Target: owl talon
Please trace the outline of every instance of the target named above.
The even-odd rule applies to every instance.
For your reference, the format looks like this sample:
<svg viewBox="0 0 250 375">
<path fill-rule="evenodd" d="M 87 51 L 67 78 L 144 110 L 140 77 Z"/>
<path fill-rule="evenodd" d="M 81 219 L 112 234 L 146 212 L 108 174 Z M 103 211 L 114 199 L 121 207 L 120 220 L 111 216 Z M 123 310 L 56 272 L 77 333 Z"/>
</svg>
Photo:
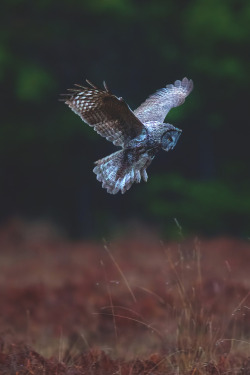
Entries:
<svg viewBox="0 0 250 375">
<path fill-rule="evenodd" d="M 141 175 L 139 170 L 136 170 L 135 173 L 135 181 L 136 183 L 140 183 L 141 179 Z"/>
<path fill-rule="evenodd" d="M 141 176 L 144 181 L 147 182 L 148 178 L 148 177 L 147 173 L 145 169 L 144 169 L 142 170 L 141 171 Z"/>
</svg>

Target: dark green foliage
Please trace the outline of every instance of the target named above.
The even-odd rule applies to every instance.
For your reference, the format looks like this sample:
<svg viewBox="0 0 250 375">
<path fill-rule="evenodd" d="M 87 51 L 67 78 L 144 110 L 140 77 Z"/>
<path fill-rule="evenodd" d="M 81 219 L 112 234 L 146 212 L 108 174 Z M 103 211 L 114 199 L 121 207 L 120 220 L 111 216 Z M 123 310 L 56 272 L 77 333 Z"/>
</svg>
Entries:
<svg viewBox="0 0 250 375">
<path fill-rule="evenodd" d="M 249 230 L 248 221 L 250 206 L 249 185 L 241 188 L 235 186 L 231 186 L 219 180 L 205 180 L 207 181 L 186 179 L 178 175 L 163 175 L 155 176 L 147 187 L 147 198 L 150 203 L 148 208 L 151 213 L 157 217 L 160 216 L 165 224 L 169 218 L 181 218 L 182 225 L 184 226 L 184 232 L 202 232 L 205 226 L 208 233 L 214 234 L 215 228 L 218 233 L 229 231 L 235 234 L 235 228 L 243 235 Z M 176 233 L 177 231 L 173 221 L 168 228 L 168 234 Z"/>
<path fill-rule="evenodd" d="M 1 97 L 0 156 L 0 190 L 1 218 L 15 214 L 51 217 L 82 235 L 87 222 L 91 222 L 92 235 L 99 230 L 100 217 L 106 217 L 106 223 L 116 222 L 134 216 L 142 219 L 145 214 L 153 215 L 156 223 L 161 222 L 163 217 L 171 223 L 176 216 L 192 232 L 214 233 L 221 231 L 245 236 L 249 234 L 249 145 L 249 89 L 250 81 L 248 53 L 250 38 L 250 2 L 241 0 L 199 1 L 137 0 L 41 1 L 2 0 L 0 7 L 0 73 Z M 104 78 L 114 93 L 123 97 L 133 109 L 155 90 L 185 76 L 194 80 L 194 90 L 184 106 L 171 111 L 167 120 L 183 130 L 182 138 L 172 154 L 165 154 L 151 166 L 149 187 L 136 186 L 123 197 L 110 197 L 104 193 L 92 174 L 92 162 L 108 154 L 114 147 L 98 137 L 58 100 L 59 95 L 75 82 L 82 83 L 87 77 L 99 86 Z M 182 199 L 171 200 L 168 193 L 163 200 L 158 195 L 164 188 Z"/>
</svg>

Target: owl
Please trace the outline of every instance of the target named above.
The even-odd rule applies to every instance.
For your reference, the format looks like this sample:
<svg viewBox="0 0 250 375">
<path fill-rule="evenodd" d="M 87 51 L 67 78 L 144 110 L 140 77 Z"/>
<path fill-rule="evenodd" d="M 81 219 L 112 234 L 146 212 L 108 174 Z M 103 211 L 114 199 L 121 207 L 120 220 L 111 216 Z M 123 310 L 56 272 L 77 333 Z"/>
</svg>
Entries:
<svg viewBox="0 0 250 375">
<path fill-rule="evenodd" d="M 171 108 L 176 107 L 184 103 L 185 99 L 193 89 L 193 81 L 183 77 L 182 81 L 176 80 L 174 84 L 170 84 L 150 96 L 133 112 L 122 97 L 118 97 L 111 93 L 104 81 L 104 89 L 100 89 L 87 80 L 88 87 L 77 85 L 66 94 L 63 100 L 84 122 L 93 127 L 96 132 L 110 141 L 116 146 L 121 146 L 120 150 L 95 162 L 95 167 L 93 171 L 108 193 L 113 194 L 120 192 L 123 194 L 131 187 L 133 183 L 139 183 L 142 179 L 146 182 L 148 178 L 146 170 L 160 149 L 167 151 L 173 150 L 181 134 L 181 130 L 168 123 L 164 123 L 164 119 Z"/>
</svg>

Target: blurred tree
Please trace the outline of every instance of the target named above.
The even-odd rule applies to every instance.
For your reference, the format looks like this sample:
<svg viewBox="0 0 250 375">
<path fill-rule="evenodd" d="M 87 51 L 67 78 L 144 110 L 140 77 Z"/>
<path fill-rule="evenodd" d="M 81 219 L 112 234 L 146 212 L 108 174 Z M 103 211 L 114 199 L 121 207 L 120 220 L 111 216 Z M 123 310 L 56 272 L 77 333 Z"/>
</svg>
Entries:
<svg viewBox="0 0 250 375">
<path fill-rule="evenodd" d="M 226 232 L 232 234 L 247 235 L 250 210 L 248 190 L 250 181 L 248 161 L 250 154 L 248 142 L 249 61 L 248 52 L 250 37 L 250 3 L 246 0 L 195 0 L 174 2 L 169 0 L 72 0 L 40 0 L 33 2 L 26 0 L 2 0 L 0 7 L 1 12 L 0 49 L 1 118 L 0 135 L 0 180 L 1 218 L 16 214 L 52 218 L 67 228 L 72 234 L 101 233 L 111 231 L 116 222 L 122 222 L 132 216 L 142 219 L 150 218 L 156 223 L 168 222 L 178 215 L 180 221 L 185 220 L 186 231 L 209 233 Z M 105 78 L 114 93 L 125 98 L 133 109 L 155 90 L 185 76 L 194 79 L 195 89 L 185 105 L 170 112 L 167 121 L 185 130 L 173 154 L 164 154 L 151 166 L 151 180 L 146 187 L 136 186 L 124 196 L 108 196 L 96 182 L 91 170 L 93 161 L 114 150 L 113 146 L 95 136 L 94 132 L 58 101 L 59 94 L 75 82 L 82 83 L 86 77 L 100 85 Z M 179 188 L 173 181 L 181 181 L 183 194 Z M 181 200 L 173 199 L 173 192 L 182 196 Z"/>
</svg>

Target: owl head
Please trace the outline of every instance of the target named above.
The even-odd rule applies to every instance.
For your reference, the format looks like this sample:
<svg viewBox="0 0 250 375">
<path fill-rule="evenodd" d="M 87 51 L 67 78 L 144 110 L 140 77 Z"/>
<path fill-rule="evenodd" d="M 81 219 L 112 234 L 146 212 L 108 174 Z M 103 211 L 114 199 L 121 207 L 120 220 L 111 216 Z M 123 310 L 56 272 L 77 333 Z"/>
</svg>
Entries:
<svg viewBox="0 0 250 375">
<path fill-rule="evenodd" d="M 164 130 L 165 130 L 162 136 L 161 141 L 162 148 L 164 151 L 168 151 L 173 149 L 175 146 L 182 132 L 183 131 L 179 129 L 170 124 L 163 124 L 166 125 Z"/>
</svg>

